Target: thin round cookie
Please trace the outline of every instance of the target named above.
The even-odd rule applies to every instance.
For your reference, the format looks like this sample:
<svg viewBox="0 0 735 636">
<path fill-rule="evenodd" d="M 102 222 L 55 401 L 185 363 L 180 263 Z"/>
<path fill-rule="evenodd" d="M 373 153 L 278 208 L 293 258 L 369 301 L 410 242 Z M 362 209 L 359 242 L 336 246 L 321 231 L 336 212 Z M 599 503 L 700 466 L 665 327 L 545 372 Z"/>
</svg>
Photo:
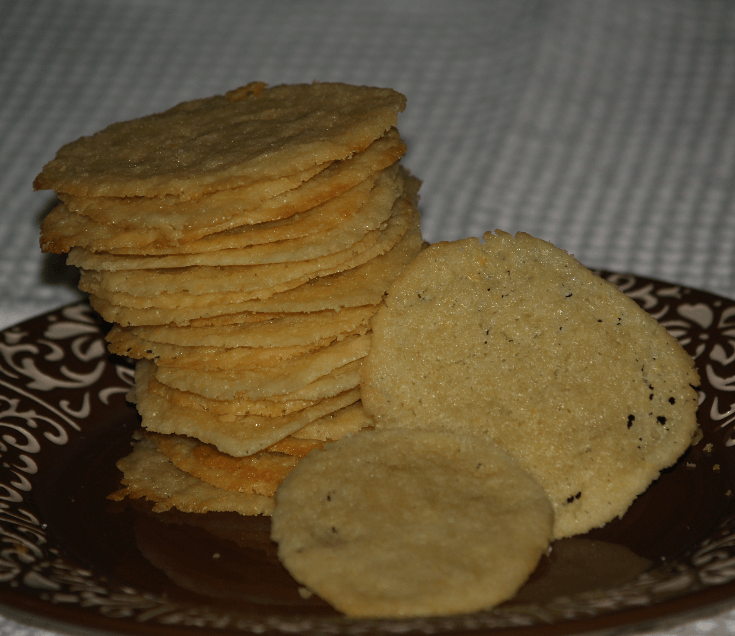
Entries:
<svg viewBox="0 0 735 636">
<path fill-rule="evenodd" d="M 279 347 L 244 347 L 186 346 L 163 344 L 153 341 L 149 341 L 128 333 L 122 338 L 108 338 L 108 350 L 112 353 L 138 359 L 156 360 L 157 365 L 197 368 L 223 369 L 233 362 L 240 365 L 273 366 L 283 361 L 301 356 L 326 346 L 337 338 L 328 337 L 310 344 Z"/>
<path fill-rule="evenodd" d="M 291 217 L 308 211 L 342 194 L 399 160 L 406 147 L 394 129 L 362 151 L 342 161 L 333 162 L 327 167 L 319 166 L 292 176 L 256 183 L 249 186 L 216 191 L 193 200 L 184 200 L 172 195 L 144 198 L 112 198 L 106 197 L 80 198 L 58 193 L 63 205 L 57 207 L 44 219 L 41 229 L 41 244 L 44 251 L 62 253 L 77 245 L 93 251 L 109 251 L 120 254 L 157 254 L 178 253 L 179 247 L 217 233 L 259 224 L 266 234 L 285 224 L 289 225 Z M 212 249 L 219 249 L 220 242 L 213 236 Z M 303 219 L 296 219 L 296 225 L 303 223 Z M 410 185 L 418 180 L 407 179 Z"/>
<path fill-rule="evenodd" d="M 143 340 L 182 347 L 201 346 L 226 347 L 282 347 L 311 344 L 327 338 L 342 336 L 367 323 L 377 310 L 378 305 L 369 305 L 361 307 L 345 308 L 340 311 L 326 310 L 322 312 L 282 314 L 260 322 L 241 323 L 193 327 L 178 327 L 170 325 L 145 327 L 132 327 L 124 328 L 114 325 L 107 337 L 108 342 L 123 342 L 128 334 Z"/>
<path fill-rule="evenodd" d="M 155 376 L 161 383 L 183 391 L 190 391 L 211 399 L 232 400 L 242 396 L 251 399 L 272 399 L 279 395 L 292 394 L 350 363 L 365 358 L 370 348 L 371 334 L 361 331 L 304 355 L 284 360 L 277 365 L 257 367 L 248 365 L 237 367 L 229 364 L 227 369 L 193 373 L 191 369 L 173 366 L 157 366 Z"/>
<path fill-rule="evenodd" d="M 122 488 L 109 495 L 108 499 L 119 501 L 127 497 L 134 499 L 144 498 L 154 503 L 153 512 L 162 512 L 175 508 L 184 512 L 197 513 L 233 511 L 243 515 L 270 515 L 274 506 L 274 500 L 270 496 L 239 492 L 218 488 L 202 481 L 176 468 L 168 458 L 157 450 L 155 443 L 147 439 L 139 439 L 130 454 L 118 461 L 117 466 L 123 474 L 121 481 Z"/>
<path fill-rule="evenodd" d="M 279 417 L 300 411 L 317 404 L 319 400 L 299 399 L 282 400 L 278 401 L 272 400 L 254 400 L 241 399 L 228 401 L 205 398 L 197 394 L 172 388 L 159 382 L 149 371 L 147 381 L 147 391 L 164 400 L 169 405 L 203 411 L 207 411 L 214 416 L 228 415 L 232 417 L 246 415 L 254 415 L 268 417 Z"/>
<path fill-rule="evenodd" d="M 70 251 L 68 264 L 87 269 L 116 271 L 186 267 L 197 265 L 246 265 L 306 260 L 340 251 L 356 243 L 372 230 L 380 228 L 390 216 L 394 201 L 403 192 L 403 182 L 397 170 L 391 169 L 363 182 L 347 192 L 303 213 L 285 220 L 290 221 L 295 218 L 293 231 L 289 231 L 289 225 L 282 221 L 244 226 L 178 245 L 177 249 L 163 255 L 120 255 L 75 248 Z M 304 219 L 303 226 L 299 231 L 296 221 Z M 320 220 L 326 227 L 320 231 Z"/>
<path fill-rule="evenodd" d="M 153 377 L 149 378 L 148 390 L 173 405 L 207 411 L 214 415 L 228 415 L 232 416 L 259 415 L 271 417 L 285 415 L 313 406 L 322 400 L 332 397 L 359 386 L 359 369 L 361 361 L 357 360 L 341 367 L 290 394 L 277 395 L 270 399 L 253 400 L 243 397 L 237 397 L 231 400 L 221 400 L 205 397 L 193 392 L 179 390 L 163 384 Z"/>
<path fill-rule="evenodd" d="M 200 409 L 178 406 L 149 391 L 147 380 L 151 363 L 141 360 L 136 364 L 134 398 L 144 429 L 160 433 L 173 433 L 190 436 L 215 446 L 224 453 L 235 456 L 251 455 L 298 431 L 318 419 L 354 403 L 360 399 L 360 389 L 356 388 L 335 396 L 321 400 L 314 405 L 287 415 L 270 417 L 256 416 L 217 415 Z"/>
<path fill-rule="evenodd" d="M 555 508 L 555 538 L 582 533 L 624 514 L 634 499 L 690 446 L 697 431 L 696 413 L 698 376 L 691 358 L 657 321 L 611 284 L 590 272 L 566 252 L 527 234 L 487 233 L 482 238 L 435 244 L 421 253 L 393 283 L 384 305 L 373 320 L 373 345 L 361 369 L 362 402 L 379 427 L 421 428 L 429 423 L 461 422 L 464 429 L 488 436 L 526 467 L 545 488 Z"/>
<path fill-rule="evenodd" d="M 212 319 L 218 316 L 248 312 L 277 313 L 292 313 L 331 310 L 339 311 L 343 308 L 379 304 L 393 279 L 423 248 L 418 209 L 413 209 L 409 229 L 393 248 L 352 269 L 314 279 L 289 291 L 281 292 L 267 298 L 226 302 L 205 307 L 197 306 L 181 306 L 171 309 L 157 307 L 142 309 L 137 309 L 114 304 L 94 294 L 90 295 L 90 304 L 105 320 L 125 326 L 136 326 L 174 324 L 180 326 L 188 325 L 193 320 Z M 405 199 L 398 199 L 397 206 L 411 206 L 410 202 Z"/>
<path fill-rule="evenodd" d="M 278 489 L 272 520 L 272 537 L 278 544 L 279 558 L 297 581 L 346 614 L 356 617 L 398 617 L 444 615 L 487 609 L 511 597 L 531 573 L 550 541 L 553 516 L 551 505 L 537 482 L 503 451 L 485 439 L 447 432 L 395 430 L 391 431 L 362 431 L 313 451 L 300 461 Z"/>
<path fill-rule="evenodd" d="M 275 493 L 278 486 L 298 462 L 300 457 L 285 453 L 264 449 L 253 455 L 245 457 L 234 457 L 221 452 L 212 446 L 201 442 L 194 438 L 178 435 L 164 435 L 146 432 L 145 436 L 156 444 L 157 450 L 168 458 L 176 468 L 214 487 L 235 492 L 272 497 Z M 325 445 L 323 442 L 314 442 L 307 450 Z"/>
<path fill-rule="evenodd" d="M 405 108 L 405 97 L 394 90 L 334 83 L 320 83 L 267 87 L 260 82 L 221 95 L 182 103 L 164 112 L 114 124 L 91 136 L 82 138 L 61 148 L 34 181 L 35 189 L 51 189 L 83 197 L 111 196 L 124 197 L 173 194 L 186 198 L 195 198 L 203 193 L 240 186 L 301 171 L 326 162 L 342 159 L 362 150 L 396 124 L 398 114 Z"/>
</svg>

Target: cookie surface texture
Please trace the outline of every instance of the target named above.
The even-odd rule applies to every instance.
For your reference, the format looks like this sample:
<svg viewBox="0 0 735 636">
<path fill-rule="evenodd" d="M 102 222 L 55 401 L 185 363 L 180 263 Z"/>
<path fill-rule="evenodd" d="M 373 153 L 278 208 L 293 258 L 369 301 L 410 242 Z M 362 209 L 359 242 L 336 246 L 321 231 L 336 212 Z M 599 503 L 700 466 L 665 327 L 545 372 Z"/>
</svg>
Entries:
<svg viewBox="0 0 735 636">
<path fill-rule="evenodd" d="M 279 545 L 279 557 L 295 579 L 341 611 L 355 617 L 401 617 L 427 615 L 446 615 L 488 608 L 512 596 L 535 567 L 550 538 L 553 512 L 543 490 L 516 462 L 490 442 L 448 432 L 399 430 L 395 431 L 363 431 L 311 452 L 295 467 L 277 491 L 271 535 Z"/>
<path fill-rule="evenodd" d="M 698 376 L 691 358 L 665 329 L 617 288 L 590 272 L 564 251 L 526 234 L 486 233 L 482 244 L 477 238 L 437 244 L 425 250 L 392 285 L 384 308 L 375 315 L 372 349 L 361 370 L 363 405 L 379 427 L 419 427 L 452 423 L 492 439 L 528 469 L 545 488 L 556 510 L 555 536 L 559 538 L 589 531 L 623 514 L 635 498 L 688 448 L 697 429 L 696 414 Z"/>
</svg>

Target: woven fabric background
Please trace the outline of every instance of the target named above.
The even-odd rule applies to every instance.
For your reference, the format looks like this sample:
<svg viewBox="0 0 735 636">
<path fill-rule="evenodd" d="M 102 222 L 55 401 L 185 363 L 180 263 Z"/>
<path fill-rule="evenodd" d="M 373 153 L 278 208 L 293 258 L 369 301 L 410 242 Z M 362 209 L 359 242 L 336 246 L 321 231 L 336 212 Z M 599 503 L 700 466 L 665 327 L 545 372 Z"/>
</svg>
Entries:
<svg viewBox="0 0 735 636">
<path fill-rule="evenodd" d="M 206 0 L 0 0 L 0 327 L 75 299 L 60 259 L 40 254 L 37 223 L 54 199 L 49 192 L 32 192 L 32 179 L 63 144 L 117 121 L 161 110 L 183 100 L 219 93 L 258 78 L 271 84 L 319 80 L 390 86 L 406 94 L 409 104 L 398 125 L 410 148 L 405 163 L 423 182 L 421 207 L 424 236 L 430 241 L 480 235 L 487 230 L 527 231 L 567 249 L 589 266 L 653 276 L 735 297 L 735 3 L 727 0 L 323 0 Z M 729 614 L 666 633 L 735 633 L 735 623 Z M 8 622 L 0 623 L 1 635 L 24 636 L 37 633 Z"/>
</svg>

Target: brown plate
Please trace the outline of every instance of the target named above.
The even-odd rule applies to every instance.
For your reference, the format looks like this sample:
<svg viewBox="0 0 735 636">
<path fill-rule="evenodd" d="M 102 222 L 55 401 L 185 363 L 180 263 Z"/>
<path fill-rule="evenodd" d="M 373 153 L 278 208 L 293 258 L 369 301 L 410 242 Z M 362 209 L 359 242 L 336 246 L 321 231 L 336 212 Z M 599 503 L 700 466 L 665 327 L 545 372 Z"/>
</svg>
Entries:
<svg viewBox="0 0 735 636">
<path fill-rule="evenodd" d="M 711 294 L 649 279 L 602 272 L 664 324 L 695 359 L 702 376 L 700 422 L 705 437 L 633 504 L 626 516 L 586 535 L 560 542 L 515 599 L 491 611 L 445 618 L 370 621 L 345 619 L 316 597 L 302 599 L 297 585 L 280 565 L 269 537 L 269 519 L 225 514 L 190 515 L 179 513 L 151 514 L 145 505 L 109 502 L 105 496 L 117 488 L 116 460 L 129 452 L 131 433 L 138 425 L 137 415 L 123 398 L 133 379 L 129 362 L 106 354 L 102 326 L 85 303 L 75 304 L 0 332 L 0 604 L 7 617 L 48 629 L 67 632 L 105 631 L 132 634 L 302 634 L 349 635 L 378 634 L 483 634 L 529 636 L 642 630 L 697 618 L 735 602 L 735 401 L 735 302 Z"/>
</svg>

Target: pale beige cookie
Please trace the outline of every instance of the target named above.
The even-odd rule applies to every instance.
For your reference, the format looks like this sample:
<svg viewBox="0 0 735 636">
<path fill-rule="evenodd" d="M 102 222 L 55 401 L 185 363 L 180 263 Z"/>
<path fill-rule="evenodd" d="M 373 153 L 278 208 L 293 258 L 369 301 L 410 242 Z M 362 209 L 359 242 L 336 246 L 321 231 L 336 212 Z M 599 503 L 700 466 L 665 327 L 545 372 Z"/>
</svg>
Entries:
<svg viewBox="0 0 735 636">
<path fill-rule="evenodd" d="M 203 513 L 211 511 L 233 511 L 245 515 L 270 515 L 274 505 L 272 497 L 237 492 L 214 487 L 197 479 L 175 467 L 169 459 L 158 451 L 154 443 L 150 440 L 142 439 L 135 443 L 133 452 L 119 461 L 117 465 L 123 474 L 121 481 L 123 488 L 109 495 L 109 499 L 119 501 L 127 497 L 134 499 L 144 498 L 154 502 L 153 512 L 162 512 L 175 508 L 184 512 Z"/>
<path fill-rule="evenodd" d="M 272 520 L 272 537 L 279 545 L 278 556 L 295 579 L 339 610 L 353 617 L 400 617 L 456 614 L 487 609 L 511 597 L 535 568 L 551 537 L 553 510 L 542 489 L 521 466 L 488 440 L 446 432 L 396 430 L 392 431 L 363 431 L 313 451 L 298 463 L 278 489 Z"/>
<path fill-rule="evenodd" d="M 294 313 L 330 310 L 378 304 L 393 280 L 424 246 L 421 234 L 418 210 L 413 209 L 408 230 L 393 248 L 369 260 L 362 265 L 328 276 L 319 277 L 289 291 L 279 293 L 267 298 L 227 302 L 205 306 L 188 304 L 174 309 L 160 308 L 136 309 L 114 304 L 94 294 L 90 296 L 90 304 L 107 322 L 116 322 L 123 326 L 139 326 L 172 324 L 186 326 L 193 320 L 209 319 L 230 314 L 243 314 L 247 312 L 280 313 Z M 399 199 L 396 205 L 407 206 L 412 205 L 405 199 Z"/>
<path fill-rule="evenodd" d="M 196 327 L 216 327 L 234 325 L 240 325 L 258 323 L 262 323 L 279 319 L 290 314 L 283 312 L 259 312 L 245 311 L 240 313 L 219 315 L 206 318 L 193 319 L 189 321 L 187 326 Z M 167 327 L 171 325 L 164 325 Z"/>
<path fill-rule="evenodd" d="M 260 415 L 272 417 L 289 414 L 315 405 L 322 400 L 339 394 L 359 386 L 359 368 L 362 361 L 358 360 L 342 366 L 291 393 L 273 396 L 269 399 L 251 399 L 241 396 L 228 400 L 208 398 L 193 392 L 176 389 L 161 383 L 153 377 L 149 378 L 148 390 L 176 406 L 197 408 L 218 415 Z"/>
<path fill-rule="evenodd" d="M 127 337 L 138 338 L 142 341 L 185 347 L 199 346 L 206 347 L 262 347 L 262 348 L 299 346 L 317 343 L 330 338 L 340 337 L 367 324 L 377 309 L 379 305 L 370 305 L 362 307 L 346 308 L 340 311 L 329 310 L 310 313 L 282 314 L 274 316 L 267 320 L 196 327 L 177 327 L 173 325 L 123 328 L 115 325 L 106 337 L 109 343 L 124 342 Z"/>
<path fill-rule="evenodd" d="M 233 400 L 218 400 L 207 398 L 197 394 L 173 388 L 161 383 L 149 372 L 147 383 L 147 391 L 158 396 L 171 405 L 205 411 L 218 416 L 223 415 L 236 416 L 253 415 L 269 417 L 278 417 L 299 411 L 317 404 L 319 399 L 311 400 L 298 398 L 274 400 L 249 400 L 245 398 L 240 398 Z M 354 388 L 355 384 L 348 388 Z M 151 371 L 155 367 L 151 366 Z"/>
<path fill-rule="evenodd" d="M 207 346 L 199 347 L 163 344 L 140 339 L 128 333 L 125 337 L 112 340 L 108 347 L 109 352 L 137 359 L 154 360 L 162 366 L 175 366 L 193 368 L 221 369 L 230 364 L 236 364 L 240 366 L 265 367 L 272 367 L 290 359 L 303 356 L 325 346 L 337 339 L 336 337 L 326 338 L 316 342 L 304 345 L 293 345 L 282 347 L 236 347 L 230 348 Z"/>
<path fill-rule="evenodd" d="M 183 316 L 202 317 L 219 307 L 239 304 L 250 301 L 257 302 L 301 286 L 318 277 L 318 271 L 292 280 L 281 281 L 266 288 L 230 289 L 215 292 L 196 294 L 185 291 L 165 292 L 165 287 L 160 287 L 160 294 L 134 295 L 124 291 L 110 291 L 103 289 L 96 277 L 84 275 L 99 273 L 83 271 L 80 280 L 80 290 L 89 293 L 91 298 L 111 304 L 121 312 L 129 311 L 158 312 L 176 312 Z M 224 284 L 236 288 L 236 280 L 238 272 Z M 204 284 L 204 278 L 200 275 L 197 284 Z M 216 268 L 211 268 L 210 274 L 214 275 Z M 256 271 L 265 266 L 255 266 Z"/>
<path fill-rule="evenodd" d="M 121 332 L 118 328 L 112 336 L 108 349 L 112 353 L 136 359 L 154 360 L 162 366 L 194 367 L 220 369 L 226 368 L 229 363 L 226 359 L 230 358 L 242 365 L 273 366 L 291 358 L 302 356 L 330 344 L 336 338 L 328 338 L 306 345 L 294 345 L 283 347 L 236 347 L 190 346 L 163 344 L 150 340 L 145 340 L 129 332 Z"/>
<path fill-rule="evenodd" d="M 305 220 L 298 225 L 294 220 L 259 224 L 216 234 L 196 241 L 179 244 L 177 252 L 158 255 L 124 255 L 93 251 L 77 247 L 72 249 L 67 259 L 67 264 L 83 268 L 123 273 L 127 270 L 152 270 L 198 266 L 221 266 L 270 264 L 312 260 L 345 250 L 366 238 L 369 233 L 382 228 L 390 217 L 394 202 L 403 191 L 403 183 L 396 166 L 363 182 L 345 193 L 294 218 Z"/>
<path fill-rule="evenodd" d="M 84 137 L 61 148 L 34 181 L 35 189 L 51 189 L 83 197 L 112 196 L 120 197 L 173 195 L 195 198 L 207 192 L 241 186 L 298 172 L 326 162 L 343 159 L 363 150 L 397 123 L 397 115 L 405 108 L 405 97 L 394 90 L 333 83 L 314 83 L 263 88 L 261 84 L 257 90 L 184 102 L 164 112 L 112 125 L 90 137 Z"/>
<path fill-rule="evenodd" d="M 368 416 L 363 407 L 361 402 L 357 402 L 316 420 L 290 435 L 294 438 L 312 440 L 337 440 L 348 434 L 356 432 L 361 429 L 371 427 L 373 423 L 372 418 Z"/>
<path fill-rule="evenodd" d="M 396 205 L 396 209 L 384 229 L 371 231 L 360 241 L 346 250 L 312 260 L 244 266 L 227 266 L 219 267 L 195 266 L 182 268 L 124 271 L 104 271 L 82 270 L 79 286 L 81 290 L 88 292 L 113 304 L 136 309 L 158 308 L 167 309 L 196 307 L 204 309 L 211 306 L 254 299 L 264 299 L 300 286 L 315 278 L 324 277 L 356 268 L 391 250 L 411 227 L 412 211 L 407 205 Z"/>
<path fill-rule="evenodd" d="M 313 343 L 302 345 L 293 345 L 282 347 L 236 347 L 188 346 L 164 344 L 139 338 L 133 334 L 116 330 L 117 337 L 113 336 L 108 347 L 109 352 L 137 359 L 155 360 L 160 366 L 172 366 L 192 368 L 226 369 L 231 363 L 258 367 L 273 366 L 285 360 L 305 355 L 330 344 L 337 337 L 328 337 Z"/>
<path fill-rule="evenodd" d="M 532 472 L 548 493 L 556 513 L 555 536 L 559 538 L 584 532 L 623 514 L 635 498 L 688 448 L 697 430 L 696 412 L 698 376 L 691 359 L 673 337 L 636 303 L 559 248 L 522 233 L 515 236 L 500 232 L 484 234 L 484 244 L 477 239 L 435 244 L 421 253 L 393 283 L 385 304 L 373 320 L 373 347 L 362 368 L 362 402 L 379 427 L 420 428 L 429 424 L 449 426 L 488 436 Z"/>
<path fill-rule="evenodd" d="M 149 362 L 142 360 L 136 364 L 134 399 L 143 427 L 151 431 L 168 434 L 173 433 L 190 436 L 217 447 L 221 451 L 234 456 L 244 456 L 253 454 L 273 444 L 318 419 L 356 402 L 361 398 L 359 388 L 346 391 L 341 394 L 321 400 L 312 406 L 287 415 L 270 417 L 253 415 L 239 416 L 231 414 L 219 415 L 199 409 L 175 405 L 148 390 L 147 380 Z"/>
<path fill-rule="evenodd" d="M 284 360 L 278 365 L 265 367 L 235 366 L 231 365 L 226 369 L 194 373 L 189 369 L 170 366 L 157 366 L 155 372 L 156 379 L 169 386 L 183 391 L 190 391 L 208 398 L 223 400 L 231 400 L 242 397 L 252 400 L 273 398 L 279 395 L 291 394 L 330 374 L 341 367 L 365 357 L 370 349 L 371 334 L 359 332 L 302 356 Z"/>
<path fill-rule="evenodd" d="M 334 397 L 322 400 L 313 406 L 287 415 L 270 417 L 250 415 L 246 416 L 218 415 L 199 410 L 171 405 L 159 397 L 136 387 L 137 405 L 144 427 L 151 431 L 169 434 L 174 433 L 194 437 L 206 443 L 214 445 L 223 452 L 236 457 L 251 455 L 273 444 L 318 419 L 356 402 L 360 399 L 359 389 L 350 390 Z"/>
<path fill-rule="evenodd" d="M 397 162 L 406 149 L 394 128 L 364 150 L 347 159 L 316 167 L 292 176 L 257 183 L 247 187 L 222 190 L 188 201 L 171 195 L 147 198 L 79 198 L 59 193 L 64 205 L 58 207 L 43 221 L 41 229 L 41 244 L 44 251 L 64 253 L 74 246 L 120 254 L 165 254 L 228 248 L 242 242 L 254 244 L 276 240 L 279 233 L 304 232 L 317 220 L 317 228 L 325 216 L 323 208 L 314 216 L 310 211 L 357 186 Z M 235 236 L 221 236 L 229 231 L 234 232 Z M 248 234 L 248 226 L 253 226 L 253 234 Z M 417 180 L 409 180 L 409 189 Z"/>
</svg>

